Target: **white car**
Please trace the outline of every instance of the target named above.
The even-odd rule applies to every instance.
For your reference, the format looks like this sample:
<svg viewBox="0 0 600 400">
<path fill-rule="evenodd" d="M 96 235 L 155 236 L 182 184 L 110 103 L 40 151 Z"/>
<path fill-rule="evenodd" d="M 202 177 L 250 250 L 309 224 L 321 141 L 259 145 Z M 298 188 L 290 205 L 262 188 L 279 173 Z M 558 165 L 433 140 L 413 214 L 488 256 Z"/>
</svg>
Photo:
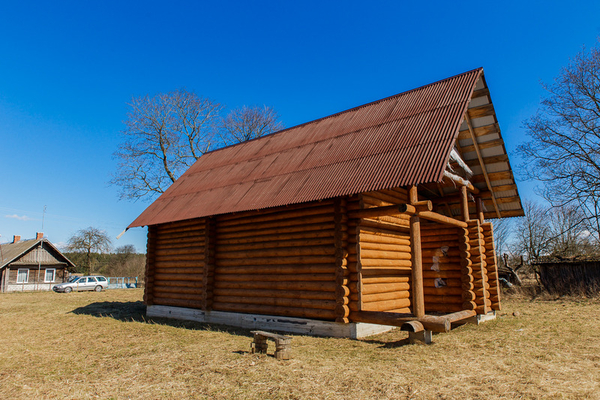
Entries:
<svg viewBox="0 0 600 400">
<path fill-rule="evenodd" d="M 82 276 L 80 277 L 76 276 L 71 278 L 68 282 L 63 283 L 53 286 L 53 291 L 60 292 L 69 293 L 74 290 L 79 291 L 93 291 L 99 292 L 108 287 L 108 280 L 103 276 Z"/>
</svg>

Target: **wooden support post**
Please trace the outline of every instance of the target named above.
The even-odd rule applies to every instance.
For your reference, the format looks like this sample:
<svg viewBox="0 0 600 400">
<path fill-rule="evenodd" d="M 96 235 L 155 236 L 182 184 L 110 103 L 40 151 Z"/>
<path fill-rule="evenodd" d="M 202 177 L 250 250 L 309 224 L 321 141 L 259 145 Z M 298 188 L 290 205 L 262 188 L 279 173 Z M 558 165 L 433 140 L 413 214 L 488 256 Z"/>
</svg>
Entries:
<svg viewBox="0 0 600 400">
<path fill-rule="evenodd" d="M 480 197 L 477 197 L 476 200 L 476 210 L 478 217 L 478 218 L 483 225 L 484 222 L 484 218 L 483 205 L 482 201 Z"/>
<path fill-rule="evenodd" d="M 418 190 L 416 185 L 412 185 L 409 190 L 409 200 L 410 204 L 414 204 L 418 202 Z"/>
<path fill-rule="evenodd" d="M 412 276 L 413 308 L 413 314 L 418 318 L 424 317 L 425 313 L 423 282 L 422 259 L 420 224 L 420 220 L 418 216 L 412 216 L 410 220 L 410 233 L 412 252 Z"/>
<path fill-rule="evenodd" d="M 461 190 L 461 206 L 462 216 L 464 221 L 467 222 L 470 220 L 469 212 L 468 199 L 467 187 L 462 185 Z"/>
</svg>

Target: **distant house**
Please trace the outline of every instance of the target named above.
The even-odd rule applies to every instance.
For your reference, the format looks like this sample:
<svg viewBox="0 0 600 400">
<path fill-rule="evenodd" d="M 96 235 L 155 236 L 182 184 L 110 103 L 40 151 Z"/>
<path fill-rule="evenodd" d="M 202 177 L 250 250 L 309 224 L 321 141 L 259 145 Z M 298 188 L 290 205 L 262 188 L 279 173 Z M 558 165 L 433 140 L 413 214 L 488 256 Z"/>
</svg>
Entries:
<svg viewBox="0 0 600 400">
<path fill-rule="evenodd" d="M 20 236 L 14 236 L 12 243 L 0 245 L 0 292 L 51 290 L 52 286 L 66 281 L 68 277 L 68 268 L 75 268 L 74 264 L 68 259 L 49 241 L 43 237 L 43 233 L 37 233 L 36 238 L 22 241 Z"/>
</svg>

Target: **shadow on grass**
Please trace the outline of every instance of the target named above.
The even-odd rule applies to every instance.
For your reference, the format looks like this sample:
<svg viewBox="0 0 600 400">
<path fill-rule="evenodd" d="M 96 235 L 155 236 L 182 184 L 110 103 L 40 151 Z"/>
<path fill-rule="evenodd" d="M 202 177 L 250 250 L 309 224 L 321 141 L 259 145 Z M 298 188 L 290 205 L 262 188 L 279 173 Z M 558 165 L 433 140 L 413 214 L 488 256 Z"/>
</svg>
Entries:
<svg viewBox="0 0 600 400">
<path fill-rule="evenodd" d="M 222 325 L 204 323 L 193 321 L 154 317 L 150 318 L 146 317 L 146 305 L 141 301 L 133 302 L 96 302 L 74 309 L 71 313 L 81 315 L 89 315 L 95 317 L 102 318 L 106 317 L 125 322 L 139 322 L 153 324 L 165 325 L 184 329 L 223 332 L 240 336 L 253 337 L 250 330 Z"/>
<path fill-rule="evenodd" d="M 408 338 L 395 341 L 385 341 L 373 339 L 362 339 L 361 342 L 372 344 L 379 345 L 379 348 L 396 348 L 403 347 L 409 345 L 410 345 L 409 339 Z"/>
</svg>

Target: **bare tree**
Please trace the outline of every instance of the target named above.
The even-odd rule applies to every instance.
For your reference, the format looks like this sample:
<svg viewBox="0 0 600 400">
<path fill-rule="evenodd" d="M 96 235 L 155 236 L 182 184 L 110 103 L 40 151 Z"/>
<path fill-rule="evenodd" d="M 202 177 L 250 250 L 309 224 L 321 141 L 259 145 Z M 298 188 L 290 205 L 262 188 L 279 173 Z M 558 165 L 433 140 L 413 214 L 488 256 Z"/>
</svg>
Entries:
<svg viewBox="0 0 600 400">
<path fill-rule="evenodd" d="M 515 231 L 516 239 L 515 245 L 517 250 L 520 254 L 525 254 L 528 262 L 536 261 L 541 256 L 547 253 L 550 247 L 551 231 L 550 220 L 548 214 L 548 209 L 530 201 L 524 201 L 524 207 L 525 215 L 517 222 Z"/>
<path fill-rule="evenodd" d="M 126 127 L 122 132 L 125 140 L 114 154 L 118 161 L 117 171 L 110 182 L 121 187 L 120 197 L 131 199 L 145 198 L 150 199 L 163 192 L 203 154 L 211 148 L 219 121 L 219 113 L 222 108 L 220 104 L 180 88 L 175 91 L 150 97 L 146 96 L 135 98 L 128 104 L 131 108 L 124 123 Z"/>
<path fill-rule="evenodd" d="M 284 129 L 284 125 L 279 121 L 279 117 L 276 111 L 271 107 L 266 106 L 260 107 L 256 106 L 250 107 L 244 106 L 240 108 L 233 110 L 223 119 L 221 129 L 221 138 L 224 145 L 229 145 L 238 143 L 261 137 L 268 134 Z"/>
<path fill-rule="evenodd" d="M 512 230 L 512 221 L 506 218 L 502 218 L 493 220 L 493 226 L 494 242 L 496 254 L 502 254 L 507 251 L 507 247 L 509 242 L 511 238 Z"/>
<path fill-rule="evenodd" d="M 583 219 L 589 223 L 589 228 L 597 238 L 600 231 L 600 45 L 588 51 L 583 50 L 563 68 L 553 84 L 543 86 L 549 94 L 542 102 L 537 114 L 523 123 L 531 139 L 517 149 L 525 160 L 524 166 L 528 177 L 543 182 L 542 195 L 554 206 L 572 205 L 581 207 Z"/>
<path fill-rule="evenodd" d="M 88 274 L 91 274 L 92 266 L 92 253 L 101 253 L 110 251 L 111 245 L 111 241 L 105 232 L 93 227 L 88 227 L 88 228 L 80 230 L 68 240 L 67 247 L 68 251 L 84 253 L 88 272 Z"/>
<path fill-rule="evenodd" d="M 549 244 L 550 250 L 553 255 L 562 256 L 566 257 L 581 254 L 584 250 L 589 232 L 586 227 L 584 215 L 580 208 L 573 206 L 566 206 L 553 208 L 549 214 L 550 220 L 550 239 Z"/>
</svg>

